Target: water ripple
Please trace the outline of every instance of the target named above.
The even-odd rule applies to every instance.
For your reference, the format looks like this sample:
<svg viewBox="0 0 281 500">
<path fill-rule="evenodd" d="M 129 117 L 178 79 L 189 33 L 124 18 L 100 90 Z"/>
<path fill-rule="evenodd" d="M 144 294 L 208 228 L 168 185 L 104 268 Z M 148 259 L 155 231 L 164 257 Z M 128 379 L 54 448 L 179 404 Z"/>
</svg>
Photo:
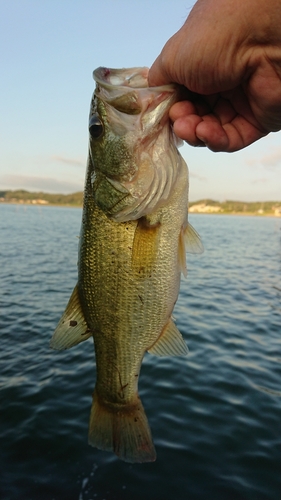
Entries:
<svg viewBox="0 0 281 500">
<path fill-rule="evenodd" d="M 76 282 L 77 249 L 81 210 L 49 207 L 23 207 L 0 205 L 1 341 L 0 374 L 1 415 L 0 425 L 2 476 L 0 486 L 0 497 L 6 500 L 23 499 L 38 500 L 102 500 L 172 500 L 204 500 L 208 497 L 218 500 L 280 500 L 280 467 L 281 285 L 281 257 L 280 220 L 264 218 L 204 216 L 193 216 L 192 222 L 203 238 L 205 253 L 201 256 L 188 256 L 189 279 L 181 281 L 181 291 L 174 313 L 177 324 L 189 347 L 189 355 L 184 358 L 158 358 L 147 354 L 143 363 L 140 380 L 140 393 L 152 430 L 158 457 L 154 464 L 125 464 L 112 455 L 89 447 L 87 443 L 88 422 L 95 379 L 95 355 L 91 339 L 64 353 L 49 350 L 49 340 Z"/>
</svg>

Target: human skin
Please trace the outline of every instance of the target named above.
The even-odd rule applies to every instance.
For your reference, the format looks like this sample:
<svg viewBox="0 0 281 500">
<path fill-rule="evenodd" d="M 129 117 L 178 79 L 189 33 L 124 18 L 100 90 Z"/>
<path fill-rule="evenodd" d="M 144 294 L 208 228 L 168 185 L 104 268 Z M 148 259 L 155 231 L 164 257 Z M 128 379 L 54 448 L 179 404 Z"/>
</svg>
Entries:
<svg viewBox="0 0 281 500">
<path fill-rule="evenodd" d="M 174 124 L 174 131 L 178 136 L 194 146 L 206 146 L 213 151 L 233 152 L 241 149 L 271 132 L 281 130 L 281 0 L 198 0 L 181 29 L 168 41 L 150 69 L 148 79 L 150 86 L 174 82 L 185 86 L 185 98 L 173 105 L 170 111 L 170 117 Z"/>
</svg>

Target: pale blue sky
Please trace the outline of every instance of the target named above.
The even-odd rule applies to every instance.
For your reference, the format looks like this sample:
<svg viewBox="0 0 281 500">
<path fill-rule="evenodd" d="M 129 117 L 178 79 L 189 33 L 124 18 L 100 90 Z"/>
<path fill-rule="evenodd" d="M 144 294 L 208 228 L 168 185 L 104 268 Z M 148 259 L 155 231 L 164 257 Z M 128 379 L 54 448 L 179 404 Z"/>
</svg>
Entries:
<svg viewBox="0 0 281 500">
<path fill-rule="evenodd" d="M 94 88 L 92 72 L 98 66 L 116 67 L 150 66 L 167 40 L 180 28 L 193 4 L 192 0 L 0 0 L 0 61 L 1 69 L 0 90 L 0 189 L 24 189 L 69 193 L 83 189 L 88 145 L 88 132 L 87 125 L 90 101 Z M 281 132 L 272 134 L 242 151 L 234 154 L 214 153 L 204 149 L 197 149 L 184 145 L 181 152 L 188 164 L 190 172 L 190 199 L 211 198 L 219 200 L 232 199 L 249 201 L 260 200 L 281 200 Z"/>
</svg>

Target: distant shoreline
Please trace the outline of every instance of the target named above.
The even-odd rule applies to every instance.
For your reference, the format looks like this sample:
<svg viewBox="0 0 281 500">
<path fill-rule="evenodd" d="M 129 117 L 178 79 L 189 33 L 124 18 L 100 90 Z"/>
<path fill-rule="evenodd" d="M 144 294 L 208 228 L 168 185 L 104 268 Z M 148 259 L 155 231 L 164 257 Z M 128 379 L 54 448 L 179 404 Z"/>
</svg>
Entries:
<svg viewBox="0 0 281 500">
<path fill-rule="evenodd" d="M 4 201 L 0 200 L 0 205 L 10 205 L 25 206 L 42 207 L 52 207 L 71 208 L 77 208 L 82 209 L 83 205 L 68 204 L 58 203 L 49 203 L 45 204 L 37 203 L 24 202 L 20 201 Z"/>
<path fill-rule="evenodd" d="M 231 200 L 227 200 L 223 202 L 219 202 L 211 199 L 206 199 L 189 203 L 189 214 L 237 215 L 248 216 L 260 216 L 281 217 L 281 201 L 247 202 Z M 53 194 L 42 192 L 31 192 L 24 190 L 12 190 L 0 191 L 0 204 L 10 204 L 28 206 L 50 206 L 76 208 L 82 208 L 83 204 L 83 191 L 69 194 Z"/>
<path fill-rule="evenodd" d="M 207 211 L 205 212 L 201 212 L 189 211 L 189 215 L 197 215 L 195 216 L 205 215 L 228 216 L 228 215 L 232 216 L 251 217 L 264 217 L 277 218 L 281 218 L 281 214 L 277 215 L 273 213 L 264 213 L 242 212 L 211 212 Z M 0 201 L 0 205 L 11 205 L 27 207 L 40 207 L 38 208 L 47 207 L 51 208 L 53 207 L 60 208 L 64 208 L 83 209 L 83 205 L 64 204 L 60 204 L 50 203 L 46 204 L 23 202 L 9 201 Z"/>
</svg>

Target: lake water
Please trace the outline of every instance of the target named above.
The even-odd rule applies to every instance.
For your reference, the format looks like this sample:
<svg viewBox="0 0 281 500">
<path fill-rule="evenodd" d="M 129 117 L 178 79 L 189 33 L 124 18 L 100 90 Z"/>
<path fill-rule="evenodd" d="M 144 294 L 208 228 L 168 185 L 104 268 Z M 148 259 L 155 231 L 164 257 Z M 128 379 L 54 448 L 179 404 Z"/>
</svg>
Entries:
<svg viewBox="0 0 281 500">
<path fill-rule="evenodd" d="M 158 358 L 147 354 L 143 363 L 139 387 L 140 393 L 151 427 L 157 454 L 157 462 L 146 464 L 130 464 L 122 462 L 114 455 L 94 449 L 87 444 L 88 423 L 95 378 L 95 356 L 91 339 L 68 351 L 58 352 L 49 349 L 49 341 L 76 282 L 77 247 L 81 216 L 81 209 L 12 205 L 1 204 L 0 209 L 0 298 L 1 302 L 0 411 L 0 500 L 276 500 L 280 499 L 281 483 L 281 219 L 209 215 L 194 215 L 189 218 L 202 237 L 206 253 L 200 256 L 188 256 L 188 278 L 182 281 L 180 295 L 174 311 L 177 323 L 190 349 L 189 357 L 184 358 Z"/>
</svg>

